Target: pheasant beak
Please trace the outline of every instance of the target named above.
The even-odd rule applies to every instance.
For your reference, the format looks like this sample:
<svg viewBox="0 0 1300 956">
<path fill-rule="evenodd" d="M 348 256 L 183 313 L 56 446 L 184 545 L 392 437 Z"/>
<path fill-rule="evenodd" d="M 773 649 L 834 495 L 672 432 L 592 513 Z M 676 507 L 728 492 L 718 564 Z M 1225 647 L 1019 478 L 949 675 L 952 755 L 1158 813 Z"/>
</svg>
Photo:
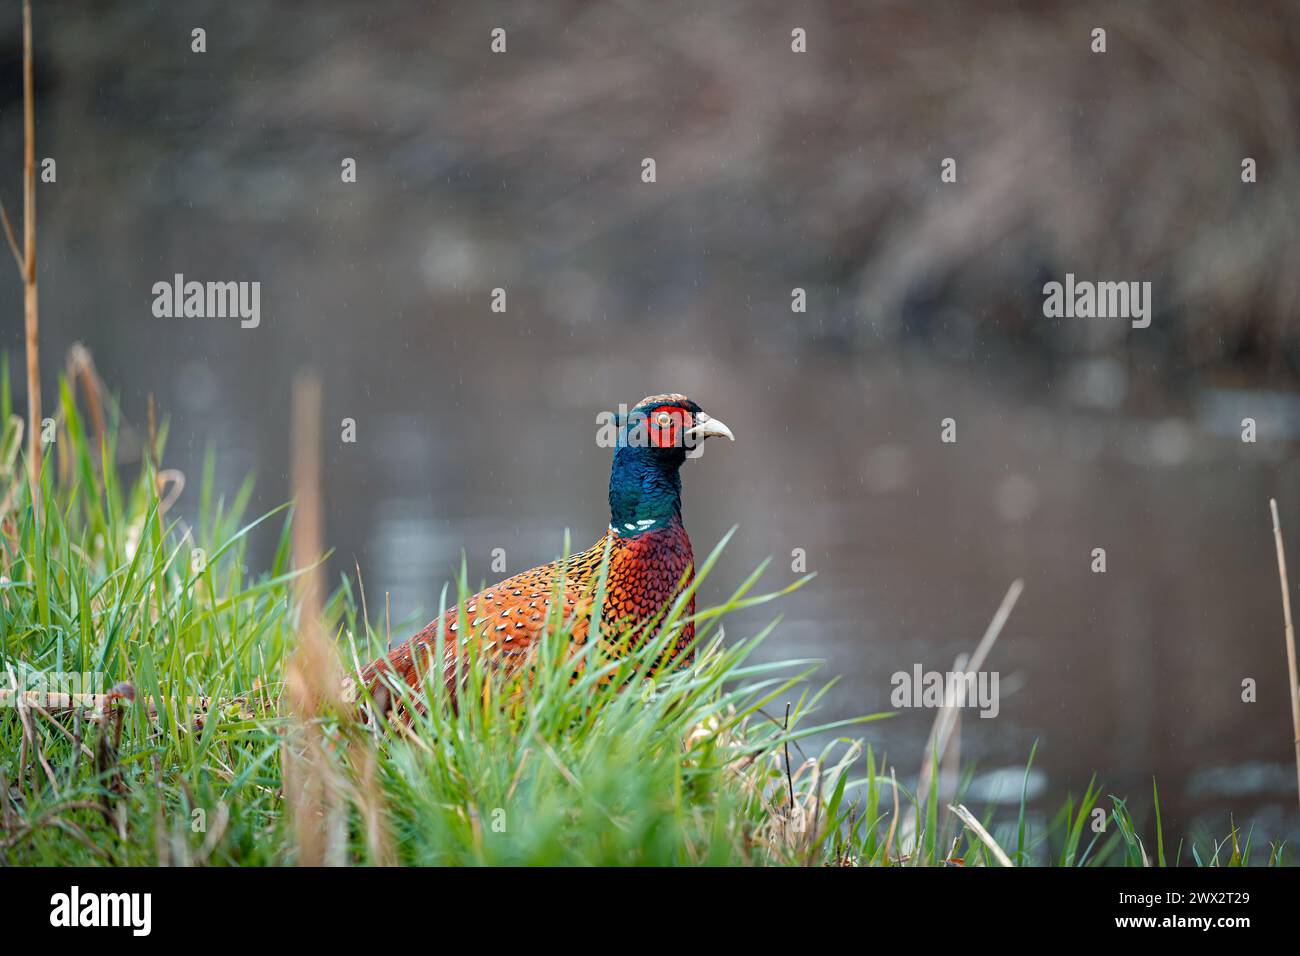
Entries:
<svg viewBox="0 0 1300 956">
<path fill-rule="evenodd" d="M 683 434 L 688 443 L 687 458 L 700 458 L 703 453 L 703 443 L 705 439 L 713 437 L 725 437 L 734 442 L 735 438 L 729 427 L 721 420 L 708 416 L 705 412 L 700 412 L 695 415 L 695 425 Z"/>
</svg>

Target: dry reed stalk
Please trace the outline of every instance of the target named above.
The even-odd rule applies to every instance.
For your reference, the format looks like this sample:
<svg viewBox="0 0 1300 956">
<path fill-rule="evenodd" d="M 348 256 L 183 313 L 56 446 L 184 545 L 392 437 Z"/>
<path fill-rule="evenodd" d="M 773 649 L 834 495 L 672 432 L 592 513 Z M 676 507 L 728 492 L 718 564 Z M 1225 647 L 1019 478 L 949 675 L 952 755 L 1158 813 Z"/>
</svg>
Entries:
<svg viewBox="0 0 1300 956">
<path fill-rule="evenodd" d="M 939 774 L 936 789 L 936 797 L 942 805 L 955 796 L 959 780 L 961 767 L 961 747 L 962 711 L 949 701 L 943 709 L 951 711 L 951 730 L 947 746 L 938 767 Z M 963 672 L 965 664 L 965 655 L 958 657 L 959 662 L 953 669 L 957 672 Z"/>
<path fill-rule="evenodd" d="M 293 526 L 293 557 L 298 576 L 294 582 L 299 612 L 298 644 L 286 665 L 286 685 L 291 716 L 295 718 L 294 732 L 284 743 L 284 792 L 294 823 L 299 866 L 343 865 L 346 841 L 341 778 L 333 762 L 320 720 L 330 713 L 341 713 L 343 676 L 323 628 L 321 576 L 318 560 L 321 553 L 320 443 L 321 385 L 317 374 L 305 371 L 294 378 L 291 410 L 293 496 L 295 503 Z"/>
<path fill-rule="evenodd" d="M 1000 605 L 962 674 L 975 674 L 979 672 L 1000 635 L 1024 588 L 1023 579 L 1016 579 L 1011 584 Z M 941 758 L 947 746 L 952 729 L 951 710 L 940 710 L 935 726 L 932 730 L 930 745 L 938 747 L 937 753 Z M 946 721 L 940 720 L 946 716 Z"/>
<path fill-rule="evenodd" d="M 40 387 L 35 235 L 35 194 L 33 50 L 30 0 L 23 0 L 24 171 L 24 211 L 23 250 L 19 249 L 7 211 L 0 203 L 0 219 L 24 284 L 25 341 L 27 382 L 28 418 L 27 430 L 29 482 L 35 520 L 39 520 L 40 509 L 41 439 L 41 391 Z"/>
<path fill-rule="evenodd" d="M 103 412 L 103 396 L 106 392 L 88 349 L 80 342 L 74 342 L 68 350 L 66 358 L 66 376 L 74 403 L 79 386 L 94 428 L 94 443 L 93 448 L 97 451 L 103 447 L 106 431 L 106 424 Z M 67 485 L 73 480 L 73 452 L 70 441 L 56 443 L 57 459 L 56 477 L 60 484 Z M 66 427 L 65 412 L 60 403 L 54 417 L 59 424 Z M 97 454 L 93 459 L 98 464 L 101 460 Z"/>
<path fill-rule="evenodd" d="M 1270 506 L 1282 597 L 1285 641 L 1287 656 L 1294 745 L 1297 773 L 1297 795 L 1300 800 L 1300 682 L 1297 677 L 1297 656 L 1289 590 L 1289 583 L 1277 504 L 1275 499 L 1270 499 Z"/>
<path fill-rule="evenodd" d="M 386 820 L 378 772 L 378 757 L 372 740 L 365 734 L 358 739 L 355 735 L 349 745 L 349 757 L 352 762 L 355 779 L 355 796 L 364 827 L 369 859 L 375 866 L 396 866 L 398 861 Z"/>
<path fill-rule="evenodd" d="M 320 425 L 322 398 L 320 378 L 313 372 L 301 372 L 294 378 L 291 409 L 292 489 L 295 506 L 293 525 L 293 555 L 298 575 L 295 583 L 296 595 L 303 621 L 313 620 L 319 625 L 322 596 L 320 582 L 322 571 L 316 564 L 322 551 L 320 480 Z"/>
<path fill-rule="evenodd" d="M 945 705 L 937 711 L 924 752 L 924 761 L 919 774 L 917 794 L 919 800 L 924 799 L 929 790 L 932 765 L 942 765 L 957 724 L 957 709 L 945 701 Z M 998 609 L 968 662 L 955 666 L 956 670 L 963 675 L 978 674 L 1011 614 L 1024 587 L 1023 579 L 1016 579 L 1010 585 Z M 906 837 L 915 837 L 917 830 L 917 810 L 912 808 L 904 825 L 902 834 Z"/>
<path fill-rule="evenodd" d="M 67 377 L 70 388 L 74 395 L 79 386 L 86 402 L 95 435 L 95 448 L 102 447 L 107 433 L 107 425 L 103 408 L 103 395 L 105 391 L 103 381 L 99 376 L 90 352 L 82 342 L 74 342 L 68 351 L 66 361 Z"/>
<path fill-rule="evenodd" d="M 39 372 L 38 316 L 36 270 L 35 225 L 34 96 L 33 91 L 33 51 L 30 0 L 24 0 L 23 13 L 24 134 L 25 142 L 24 165 L 24 291 L 27 373 L 29 413 L 29 463 L 34 514 L 39 514 L 41 459 L 41 394 Z"/>
</svg>

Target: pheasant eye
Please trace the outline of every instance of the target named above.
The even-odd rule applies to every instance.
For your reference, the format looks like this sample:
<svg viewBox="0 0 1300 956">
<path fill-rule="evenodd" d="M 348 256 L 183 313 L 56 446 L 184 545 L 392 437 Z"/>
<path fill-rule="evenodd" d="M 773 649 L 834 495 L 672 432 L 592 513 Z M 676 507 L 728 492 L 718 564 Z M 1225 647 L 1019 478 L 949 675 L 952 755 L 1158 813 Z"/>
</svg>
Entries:
<svg viewBox="0 0 1300 956">
<path fill-rule="evenodd" d="M 657 417 L 657 424 L 661 427 L 667 427 L 671 425 L 673 420 L 671 415 L 667 412 L 660 412 Z"/>
</svg>

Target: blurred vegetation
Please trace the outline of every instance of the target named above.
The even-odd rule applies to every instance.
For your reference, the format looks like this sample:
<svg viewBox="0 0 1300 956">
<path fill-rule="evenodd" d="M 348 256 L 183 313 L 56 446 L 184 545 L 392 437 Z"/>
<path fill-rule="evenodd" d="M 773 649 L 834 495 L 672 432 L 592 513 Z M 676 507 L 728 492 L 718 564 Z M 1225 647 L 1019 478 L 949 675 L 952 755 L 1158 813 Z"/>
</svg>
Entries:
<svg viewBox="0 0 1300 956">
<path fill-rule="evenodd" d="M 59 188 L 44 191 L 55 257 L 110 271 L 116 282 L 50 292 L 66 315 L 141 312 L 133 287 L 170 274 L 178 258 L 232 273 L 269 265 L 303 301 L 280 309 L 277 324 L 316 322 L 334 300 L 373 303 L 384 289 L 385 312 L 454 308 L 481 287 L 505 286 L 529 318 L 582 328 L 594 317 L 618 324 L 707 325 L 776 349 L 828 346 L 861 351 L 909 342 L 961 361 L 1003 350 L 1047 358 L 1114 351 L 1173 385 L 1200 379 L 1294 382 L 1300 366 L 1300 269 L 1300 9 L 1291 1 L 1043 4 L 1028 0 L 836 3 L 571 3 L 419 7 L 395 2 L 317 5 L 309 18 L 285 9 L 219 4 L 37 5 L 41 150 L 60 159 Z M 1083 278 L 1152 280 L 1157 310 L 1151 330 L 1132 336 L 1124 324 L 1043 318 L 1041 286 L 1069 271 Z M 18 148 L 17 69 L 0 69 L 0 156 Z M 360 186 L 343 194 L 335 181 L 340 157 L 357 157 Z M 811 314 L 790 322 L 789 289 L 808 288 Z M 0 24 L 0 65 L 15 58 L 16 24 Z M 197 23 L 209 30 L 210 53 L 190 54 L 189 31 Z M 657 158 L 658 183 L 640 189 L 641 157 Z M 114 342 L 88 339 L 107 368 L 115 367 Z M 490 29 L 507 28 L 507 54 L 489 52 Z M 958 160 L 958 183 L 939 183 L 942 158 Z M 807 30 L 808 53 L 791 53 L 790 30 Z M 1242 158 L 1257 160 L 1258 183 L 1241 183 Z M 1107 52 L 1091 52 L 1091 31 L 1107 30 Z M 247 229 L 261 233 L 254 257 Z"/>
</svg>

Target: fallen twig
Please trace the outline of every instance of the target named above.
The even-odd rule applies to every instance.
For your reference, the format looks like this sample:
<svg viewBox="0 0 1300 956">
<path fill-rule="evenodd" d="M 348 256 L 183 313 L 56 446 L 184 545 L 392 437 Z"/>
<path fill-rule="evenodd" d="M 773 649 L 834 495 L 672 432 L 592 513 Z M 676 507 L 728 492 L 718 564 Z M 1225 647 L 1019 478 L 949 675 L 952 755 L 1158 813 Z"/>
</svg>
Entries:
<svg viewBox="0 0 1300 956">
<path fill-rule="evenodd" d="M 1297 657 L 1285 555 L 1276 500 L 1270 498 L 1270 505 L 1282 596 L 1285 640 L 1287 655 L 1293 731 L 1297 776 L 1297 795 L 1300 800 L 1300 682 L 1297 677 Z"/>
</svg>

